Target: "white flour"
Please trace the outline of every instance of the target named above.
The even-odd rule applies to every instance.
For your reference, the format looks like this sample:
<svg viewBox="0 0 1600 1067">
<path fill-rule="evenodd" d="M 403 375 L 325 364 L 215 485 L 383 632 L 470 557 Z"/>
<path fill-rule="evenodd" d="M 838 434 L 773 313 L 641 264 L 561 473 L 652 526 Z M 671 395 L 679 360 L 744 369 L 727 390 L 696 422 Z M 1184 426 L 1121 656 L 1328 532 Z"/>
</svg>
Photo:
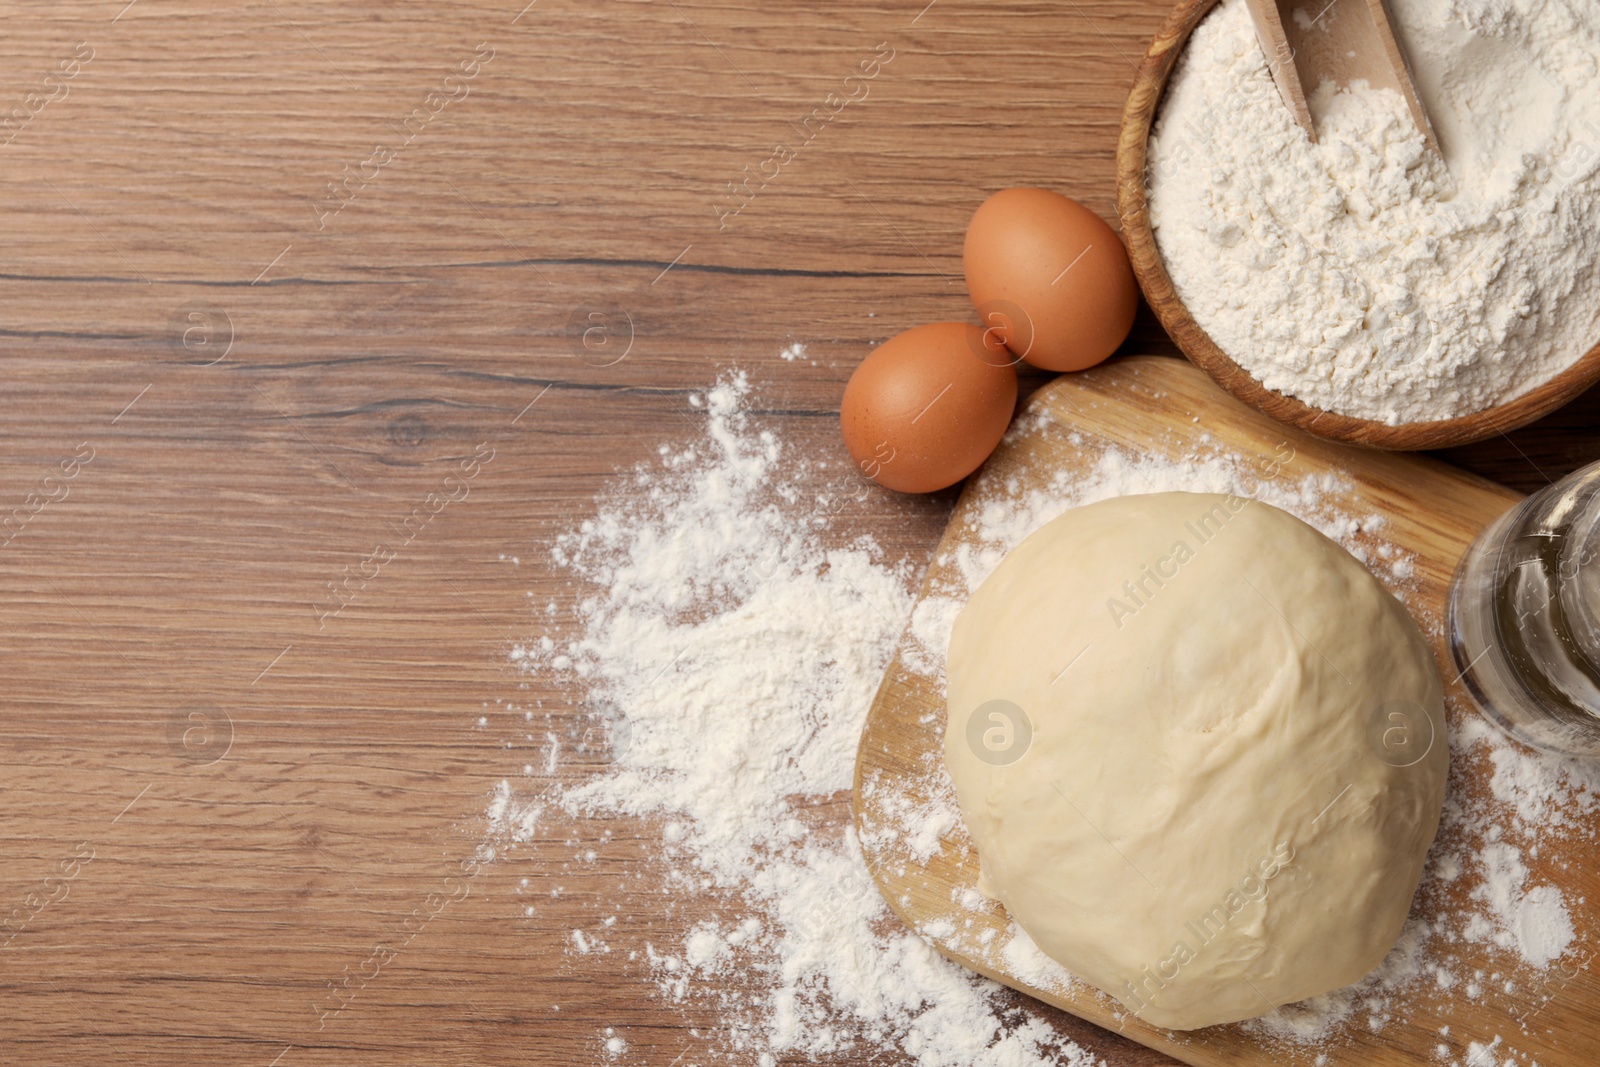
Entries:
<svg viewBox="0 0 1600 1067">
<path fill-rule="evenodd" d="M 1313 145 L 1280 101 L 1243 0 L 1225 0 L 1194 32 L 1172 76 L 1149 146 L 1150 210 L 1162 256 L 1180 296 L 1196 320 L 1230 357 L 1268 387 L 1324 409 L 1392 424 L 1445 418 L 1487 408 L 1526 391 L 1573 363 L 1600 337 L 1600 66 L 1600 8 L 1588 0 L 1391 0 L 1393 11 L 1449 167 L 1429 153 L 1396 92 L 1359 87 L 1337 93 L 1326 83 L 1310 102 L 1321 142 Z M 1326 0 L 1307 0 L 1308 20 Z"/>
<path fill-rule="evenodd" d="M 705 396 L 709 434 L 688 448 L 663 446 L 661 467 L 628 475 L 592 518 L 558 541 L 553 555 L 587 587 L 575 642 L 536 638 L 512 653 L 525 670 L 557 674 L 611 732 L 612 770 L 579 786 L 522 796 L 505 782 L 490 809 L 491 825 L 502 839 L 527 840 L 550 802 L 578 816 L 622 814 L 656 820 L 667 889 L 690 905 L 698 920 L 644 950 L 663 1000 L 718 1011 L 720 1037 L 684 1057 L 684 1065 L 720 1061 L 770 1066 L 779 1055 L 951 1067 L 983 1063 L 1004 1067 L 1087 1066 L 1096 1060 L 1035 1017 L 1007 1010 L 999 987 L 946 962 L 920 938 L 895 924 L 872 883 L 848 822 L 855 749 L 867 709 L 910 607 L 910 569 L 885 563 L 871 542 L 826 547 L 828 522 L 863 485 L 847 467 L 831 479 L 838 490 L 821 499 L 798 488 L 804 465 L 785 461 L 778 441 L 741 412 L 750 388 L 742 375 L 731 375 Z M 574 931 L 571 951 L 589 958 L 611 951 L 602 932 Z M 606 1034 L 604 1055 L 622 1056 L 627 1035 Z"/>
<path fill-rule="evenodd" d="M 694 917 L 639 952 L 661 1000 L 690 1012 L 715 1011 L 721 1025 L 680 1066 L 727 1062 L 769 1067 L 777 1058 L 916 1063 L 925 1067 L 1086 1067 L 1097 1060 L 1032 1013 L 1011 1011 L 996 986 L 948 963 L 890 916 L 865 870 L 860 847 L 914 866 L 967 840 L 941 758 L 931 757 L 918 791 L 932 802 L 874 792 L 874 809 L 888 814 L 859 845 L 847 823 L 855 743 L 883 668 L 909 616 L 906 664 L 939 680 L 954 613 L 1012 545 L 1067 508 L 1118 494 L 1180 490 L 1249 494 L 1299 515 L 1361 557 L 1401 599 L 1414 599 L 1414 560 L 1386 540 L 1382 517 L 1331 505 L 1351 488 L 1335 475 L 1300 475 L 1291 450 L 1244 462 L 1197 429 L 1181 463 L 1125 454 L 1068 432 L 1069 441 L 1095 459 L 1090 476 L 1060 477 L 1042 489 L 990 484 L 977 519 L 978 544 L 954 558 L 954 576 L 912 612 L 910 568 L 886 562 L 868 540 L 830 548 L 828 530 L 862 486 L 850 469 L 823 473 L 829 492 L 816 493 L 818 469 L 787 459 L 781 442 L 744 413 L 751 386 L 733 374 L 699 401 L 709 414 L 706 437 L 688 446 L 662 446 L 660 466 L 623 475 L 592 516 L 557 541 L 553 554 L 583 590 L 574 625 L 564 630 L 553 603 L 541 614 L 551 628 L 512 651 L 520 667 L 563 684 L 591 715 L 598 733 L 582 742 L 613 757 L 609 772 L 567 788 L 547 783 L 564 742 L 548 733 L 516 786 L 503 782 L 488 812 L 497 838 L 529 842 L 552 804 L 576 817 L 643 816 L 660 829 L 654 879 Z M 1440 833 L 1407 929 L 1383 965 L 1363 982 L 1244 1025 L 1294 1062 L 1315 1063 L 1321 1048 L 1350 1041 L 1352 1030 L 1405 1026 L 1413 998 L 1444 995 L 1495 1006 L 1514 994 L 1541 1006 L 1562 992 L 1558 971 L 1585 965 L 1591 951 L 1578 901 L 1529 873 L 1531 856 L 1589 836 L 1600 802 L 1600 769 L 1526 753 L 1471 714 L 1452 733 L 1452 784 Z M 1065 988 L 1076 982 L 1013 926 L 1000 932 L 973 921 L 999 908 L 969 886 L 920 935 L 992 950 L 1040 988 Z M 1435 1036 L 1442 1064 L 1505 1066 L 1521 1029 L 1505 1035 L 1450 1033 Z M 570 933 L 568 953 L 592 967 L 615 957 L 613 919 L 599 900 L 603 923 Z M 610 1030 L 595 1036 L 601 1060 L 629 1063 L 630 1035 Z M 1022 416 L 1011 434 L 1067 433 L 1039 416 Z M 1487 793 L 1462 790 L 1467 770 L 1491 783 Z M 1443 624 L 1410 605 L 1426 631 Z M 944 708 L 932 707 L 923 721 L 937 728 Z"/>
</svg>

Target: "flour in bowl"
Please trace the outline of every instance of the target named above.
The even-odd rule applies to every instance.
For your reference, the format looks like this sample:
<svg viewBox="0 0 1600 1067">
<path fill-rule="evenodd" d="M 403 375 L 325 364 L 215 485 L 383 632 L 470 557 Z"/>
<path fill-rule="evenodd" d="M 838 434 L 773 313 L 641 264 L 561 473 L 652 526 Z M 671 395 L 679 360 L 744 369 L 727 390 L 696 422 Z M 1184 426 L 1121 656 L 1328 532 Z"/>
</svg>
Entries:
<svg viewBox="0 0 1600 1067">
<path fill-rule="evenodd" d="M 1326 82 L 1310 101 L 1320 143 L 1313 143 L 1280 101 L 1244 0 L 1225 0 L 1193 32 L 1172 76 L 1148 144 L 1149 213 L 1165 266 L 1184 305 L 1217 345 L 1263 385 L 1321 409 L 1395 425 L 1455 417 L 1504 403 L 1574 364 L 1600 337 L 1600 8 L 1587 0 L 1391 0 L 1391 8 L 1446 161 L 1430 153 L 1397 92 L 1366 87 L 1338 90 Z M 1307 0 L 1306 19 L 1314 18 L 1326 0 Z"/>
</svg>

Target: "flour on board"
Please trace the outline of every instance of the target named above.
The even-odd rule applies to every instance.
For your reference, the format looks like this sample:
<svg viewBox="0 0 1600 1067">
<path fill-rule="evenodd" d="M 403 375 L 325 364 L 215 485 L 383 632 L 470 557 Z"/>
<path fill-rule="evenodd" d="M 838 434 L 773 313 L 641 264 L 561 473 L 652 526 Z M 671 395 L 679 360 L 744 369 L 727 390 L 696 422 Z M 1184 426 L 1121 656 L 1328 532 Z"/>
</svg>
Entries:
<svg viewBox="0 0 1600 1067">
<path fill-rule="evenodd" d="M 1542 848 L 1561 850 L 1593 837 L 1591 817 L 1600 810 L 1600 769 L 1581 761 L 1540 755 L 1509 741 L 1471 710 L 1453 729 L 1451 784 L 1442 821 L 1409 921 L 1385 962 L 1362 982 L 1240 1024 L 1265 1040 L 1313 1057 L 1356 1027 L 1378 1032 L 1396 1021 L 1407 996 L 1433 989 L 1485 1004 L 1515 995 L 1524 1021 L 1555 997 L 1580 950 L 1572 903 L 1557 885 L 1533 880 L 1526 861 Z M 1199 431 L 1177 460 L 1134 454 L 1101 444 L 1039 416 L 1018 421 L 1011 435 L 1062 434 L 1089 459 L 1089 472 L 1060 472 L 1042 487 L 989 481 L 975 505 L 971 535 L 947 560 L 952 577 L 918 602 L 900 650 L 903 665 L 943 686 L 945 651 L 956 616 L 970 595 L 1014 545 L 1065 510 L 1112 496 L 1169 491 L 1232 493 L 1267 502 L 1298 516 L 1354 553 L 1405 603 L 1424 630 L 1436 635 L 1445 622 L 1416 603 L 1414 559 L 1385 538 L 1383 516 L 1348 512 L 1333 502 L 1349 495 L 1351 484 L 1331 474 L 1295 475 L 1292 456 L 1280 463 L 1247 462 Z M 880 826 L 866 826 L 864 845 L 880 861 L 926 864 L 929 856 L 910 845 L 959 808 L 941 759 L 930 763 L 916 791 L 926 802 L 878 798 L 875 808 L 888 816 Z M 971 887 L 957 893 L 943 921 L 977 939 L 992 933 L 992 925 L 964 924 L 963 916 L 999 908 Z M 1071 976 L 1053 975 L 1028 953 L 1029 942 L 1002 950 L 1007 963 L 1042 989 L 1062 986 Z M 1467 1046 L 1445 1036 L 1441 1063 L 1472 1067 Z M 1495 1064 L 1527 1062 L 1507 1035 Z M 953 850 L 972 847 L 958 821 L 954 832 L 941 835 Z M 1446 902 L 1445 888 L 1470 885 L 1465 904 Z M 1467 773 L 1490 781 L 1488 790 L 1462 788 Z M 976 954 L 987 942 L 962 943 L 960 934 L 943 939 Z"/>
</svg>

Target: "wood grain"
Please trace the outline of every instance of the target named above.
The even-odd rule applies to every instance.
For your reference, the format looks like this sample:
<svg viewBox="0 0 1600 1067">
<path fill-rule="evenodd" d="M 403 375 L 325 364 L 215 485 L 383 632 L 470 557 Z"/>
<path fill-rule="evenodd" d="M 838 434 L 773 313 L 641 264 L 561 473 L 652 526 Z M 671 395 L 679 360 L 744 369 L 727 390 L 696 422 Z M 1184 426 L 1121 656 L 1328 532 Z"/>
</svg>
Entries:
<svg viewBox="0 0 1600 1067">
<path fill-rule="evenodd" d="M 357 5 L 285 1 L 3 4 L 1 115 L 50 94 L 81 41 L 94 50 L 58 96 L 0 135 L 0 522 L 36 494 L 49 500 L 0 549 L 4 698 L 0 721 L 0 915 L 10 915 L 87 842 L 95 855 L 0 953 L 6 1059 L 36 1064 L 557 1064 L 593 1062 L 606 1026 L 627 1038 L 633 1062 L 689 1065 L 726 1032 L 717 1011 L 662 1003 L 632 952 L 667 939 L 714 901 L 680 902 L 657 892 L 656 826 L 624 820 L 577 824 L 550 812 L 537 838 L 481 872 L 321 1031 L 316 1006 L 453 875 L 478 840 L 488 794 L 503 777 L 530 791 L 596 770 L 572 756 L 545 775 L 545 732 L 570 743 L 589 725 L 580 697 L 510 669 L 509 645 L 567 625 L 576 587 L 547 560 L 551 539 L 587 514 L 614 474 L 703 428 L 687 397 L 736 364 L 752 376 L 764 418 L 794 454 L 842 462 L 836 404 L 850 370 L 873 345 L 907 326 L 968 316 L 959 256 L 965 220 L 990 192 L 1015 184 L 1052 186 L 1114 219 L 1114 155 L 1122 103 L 1165 0 L 1085 0 L 1072 4 L 653 2 Z M 1546 423 L 1453 458 L 1529 489 L 1600 452 L 1600 394 Z M 723 227 L 727 183 L 754 169 L 884 40 L 896 59 Z M 495 459 L 335 616 L 319 625 L 318 605 L 483 442 Z M 321 230 L 315 210 L 329 183 L 360 167 L 482 42 L 495 57 Z M 839 532 L 874 534 L 893 558 L 926 559 L 956 494 L 913 500 L 874 490 Z M 1013 1003 L 1121 1067 L 1166 1059 L 1018 995 Z M 570 936 L 615 914 L 609 955 L 576 955 Z M 1177 353 L 1154 318 L 1143 312 L 1128 347 Z M 62 490 L 41 483 L 85 442 L 95 456 Z M 591 310 L 606 315 L 605 345 L 581 343 Z M 226 716 L 181 744 L 200 709 Z M 776 357 L 798 339 L 808 359 Z"/>
<path fill-rule="evenodd" d="M 1143 293 L 1155 315 L 1185 355 L 1233 395 L 1278 420 L 1326 438 L 1360 446 L 1396 450 L 1419 450 L 1451 448 L 1497 437 L 1548 415 L 1600 382 L 1600 343 L 1565 370 L 1508 402 L 1465 416 L 1394 426 L 1319 409 L 1262 385 L 1214 342 L 1185 307 L 1163 263 L 1150 220 L 1146 180 L 1147 142 L 1167 81 L 1193 28 L 1215 7 L 1218 0 L 1180 0 L 1151 43 L 1126 104 L 1119 141 L 1117 189 L 1124 239 Z"/>
<path fill-rule="evenodd" d="M 1010 918 L 996 902 L 970 908 L 961 902 L 977 885 L 978 862 L 969 837 L 958 826 L 943 836 L 930 856 L 918 857 L 907 848 L 903 811 L 922 812 L 939 800 L 940 779 L 928 769 L 942 765 L 946 712 L 940 680 L 906 665 L 916 641 L 908 632 L 885 676 L 861 739 L 856 776 L 856 815 L 867 858 L 884 896 L 902 919 L 956 961 L 1198 1067 L 1280 1064 L 1356 1065 L 1434 1062 L 1442 1046 L 1456 1062 L 1468 1061 L 1469 1043 L 1504 1034 L 1508 1045 L 1546 1065 L 1587 1066 L 1600 1042 L 1600 977 L 1589 972 L 1585 946 L 1591 935 L 1590 910 L 1580 907 L 1574 957 L 1551 977 L 1515 974 L 1516 983 L 1473 998 L 1420 979 L 1391 994 L 1381 1031 L 1367 1028 L 1362 1011 L 1324 1040 L 1300 1045 L 1271 1041 L 1236 1024 L 1176 1033 L 1148 1025 L 1081 981 L 1057 982 L 1017 970 L 1005 952 L 1012 939 Z M 1414 574 L 1403 582 L 1388 581 L 1429 636 L 1445 688 L 1452 730 L 1475 712 L 1459 679 L 1442 628 L 1450 582 L 1459 557 L 1482 526 L 1520 499 L 1520 495 L 1433 460 L 1340 446 L 1282 425 L 1218 392 L 1195 367 L 1161 358 L 1134 358 L 1059 379 L 1034 395 L 1026 410 L 1039 418 L 1001 447 L 965 490 L 924 578 L 923 597 L 961 587 L 960 557 L 986 548 L 977 531 L 986 509 L 1019 492 L 990 487 L 1044 488 L 1060 473 L 1090 477 L 1099 454 L 1108 447 L 1130 456 L 1179 462 L 1199 449 L 1234 457 L 1249 468 L 1291 480 L 1332 474 L 1346 486 L 1325 491 L 1324 502 L 1347 514 L 1383 514 L 1382 539 L 1413 558 Z M 1564 846 L 1539 848 L 1529 860 L 1534 882 L 1555 884 L 1575 905 L 1595 898 L 1600 881 L 1586 855 L 1593 843 L 1566 837 Z M 1419 893 L 1412 914 L 1425 920 L 1481 912 L 1468 877 Z M 1480 752 L 1457 762 L 1450 803 L 1473 805 L 1489 794 L 1493 766 Z M 1508 975 L 1507 956 L 1465 944 L 1448 949 L 1451 972 Z M 1446 833 L 1446 849 L 1464 847 Z"/>
</svg>

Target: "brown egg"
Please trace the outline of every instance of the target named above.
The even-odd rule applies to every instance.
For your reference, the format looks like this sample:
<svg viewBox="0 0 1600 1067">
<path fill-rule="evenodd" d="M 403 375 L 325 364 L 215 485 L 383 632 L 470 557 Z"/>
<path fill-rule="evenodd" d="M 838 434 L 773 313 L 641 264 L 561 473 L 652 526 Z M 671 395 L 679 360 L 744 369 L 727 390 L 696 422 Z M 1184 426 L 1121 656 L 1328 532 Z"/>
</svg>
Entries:
<svg viewBox="0 0 1600 1067">
<path fill-rule="evenodd" d="M 1081 370 L 1105 360 L 1123 341 L 1131 328 L 1137 308 L 1138 289 L 1126 251 L 1115 231 L 1089 209 L 1058 193 L 1038 188 L 1017 188 L 998 191 L 978 208 L 969 224 L 964 245 L 964 270 L 969 293 L 985 326 L 999 333 L 1009 349 L 1038 368 L 1056 371 Z"/>
<path fill-rule="evenodd" d="M 1018 394 L 1013 358 L 992 335 L 976 326 L 960 323 L 938 323 L 912 328 L 886 341 L 863 360 L 848 382 L 841 405 L 841 424 L 846 447 L 866 477 L 900 492 L 930 492 L 956 483 L 974 471 L 994 449 L 1009 424 Z"/>
</svg>

